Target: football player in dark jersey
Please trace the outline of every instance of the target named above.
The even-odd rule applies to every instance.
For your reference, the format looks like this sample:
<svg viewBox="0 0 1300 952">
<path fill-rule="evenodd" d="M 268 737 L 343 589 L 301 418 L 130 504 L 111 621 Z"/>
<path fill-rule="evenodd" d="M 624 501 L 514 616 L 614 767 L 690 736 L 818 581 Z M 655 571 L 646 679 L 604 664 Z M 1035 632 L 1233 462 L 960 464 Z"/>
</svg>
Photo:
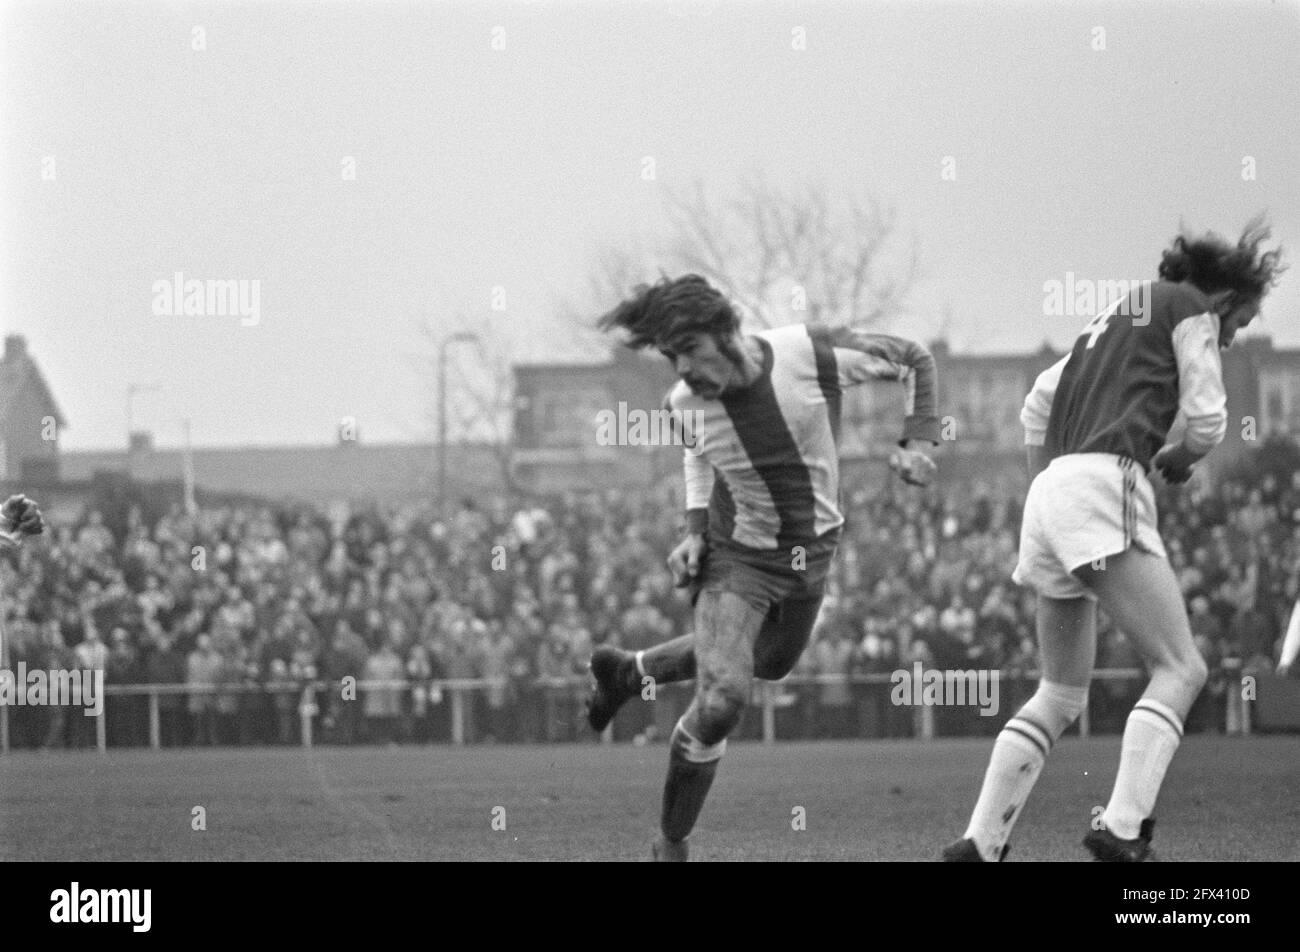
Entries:
<svg viewBox="0 0 1300 952">
<path fill-rule="evenodd" d="M 686 536 L 668 559 L 678 584 L 692 588 L 695 632 L 649 650 L 632 653 L 605 646 L 596 650 L 590 663 L 595 687 L 587 711 L 592 728 L 602 731 L 623 703 L 641 692 L 644 684 L 696 679 L 695 698 L 672 732 L 659 838 L 653 848 L 657 860 L 685 860 L 688 837 L 703 805 L 726 742 L 749 697 L 753 677 L 776 681 L 789 673 L 804 650 L 821 603 L 825 578 L 844 520 L 839 508 L 838 441 L 842 390 L 871 379 L 902 380 L 906 406 L 902 437 L 890 463 L 906 482 L 925 485 L 935 469 L 925 451 L 939 440 L 933 359 L 922 346 L 906 339 L 850 329 L 792 325 L 743 336 L 738 316 L 727 298 L 697 275 L 644 285 L 602 320 L 602 328 L 623 330 L 632 348 L 656 347 L 671 361 L 680 380 L 668 396 L 666 409 L 679 421 L 685 444 Z"/>
<path fill-rule="evenodd" d="M 1088 323 L 1068 355 L 1039 376 L 1022 410 L 1032 482 L 1025 503 L 1015 581 L 1038 592 L 1037 628 L 1042 674 L 1036 693 L 1006 724 L 997 739 L 966 836 L 943 851 L 946 861 L 997 861 L 1005 855 L 1010 833 L 1054 743 L 1084 709 L 1096 651 L 1095 607 L 1097 602 L 1130 640 L 1152 677 L 1126 722 L 1119 768 L 1110 802 L 1083 844 L 1100 861 L 1141 861 L 1149 856 L 1155 799 L 1182 734 L 1184 718 L 1207 678 L 1206 664 L 1195 647 L 1181 593 L 1158 532 L 1154 495 L 1147 473 L 1154 468 L 1170 483 L 1186 482 L 1195 464 L 1223 439 L 1228 415 L 1219 354 L 1254 317 L 1281 269 L 1279 251 L 1260 250 L 1270 233 L 1262 218 L 1251 223 L 1235 244 L 1213 235 L 1180 235 L 1163 254 L 1156 282 L 1136 290 Z"/>
</svg>

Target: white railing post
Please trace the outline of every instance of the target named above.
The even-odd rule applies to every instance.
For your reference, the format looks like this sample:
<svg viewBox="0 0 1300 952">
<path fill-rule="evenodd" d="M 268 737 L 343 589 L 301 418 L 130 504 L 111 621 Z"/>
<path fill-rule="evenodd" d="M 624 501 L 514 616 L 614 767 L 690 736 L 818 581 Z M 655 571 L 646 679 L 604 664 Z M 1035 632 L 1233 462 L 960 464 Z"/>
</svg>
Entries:
<svg viewBox="0 0 1300 952">
<path fill-rule="evenodd" d="M 151 749 L 157 750 L 161 747 L 160 738 L 160 714 L 158 690 L 151 688 L 148 693 L 149 715 L 149 740 Z"/>
<path fill-rule="evenodd" d="M 464 732 L 464 699 L 460 684 L 456 684 L 448 687 L 451 693 L 452 709 L 452 740 L 455 745 L 464 745 L 465 741 Z"/>
<path fill-rule="evenodd" d="M 1246 695 L 1244 684 L 1238 684 L 1238 697 L 1241 708 L 1240 729 L 1240 733 L 1244 736 L 1248 736 L 1251 732 L 1252 727 L 1251 722 L 1251 700 Z"/>
<path fill-rule="evenodd" d="M 309 683 L 304 687 L 299 708 L 302 746 L 309 749 L 313 746 L 313 718 L 316 712 L 315 695 L 315 686 Z"/>
</svg>

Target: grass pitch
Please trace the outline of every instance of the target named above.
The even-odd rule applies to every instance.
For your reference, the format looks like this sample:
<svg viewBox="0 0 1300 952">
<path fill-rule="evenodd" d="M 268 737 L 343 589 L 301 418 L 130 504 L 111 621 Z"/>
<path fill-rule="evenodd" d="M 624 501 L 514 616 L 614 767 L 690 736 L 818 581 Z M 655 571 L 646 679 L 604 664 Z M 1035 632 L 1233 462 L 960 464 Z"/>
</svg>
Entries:
<svg viewBox="0 0 1300 952">
<path fill-rule="evenodd" d="M 592 745 L 119 751 L 14 752 L 0 759 L 0 860 L 291 860 L 334 861 L 441 860 L 500 861 L 643 860 L 656 829 L 666 748 Z M 694 860 L 931 860 L 965 828 L 992 742 L 979 740 L 732 743 L 692 842 Z M 1185 740 L 1172 765 L 1157 811 L 1156 850 L 1163 860 L 1300 860 L 1300 738 L 1293 736 L 1234 738 L 1194 735 Z M 1095 807 L 1106 803 L 1119 758 L 1119 737 L 1061 739 L 1017 828 L 1009 860 L 1078 861 L 1088 858 L 1079 843 Z M 196 807 L 201 807 L 207 830 L 194 830 Z M 806 829 L 795 830 L 801 809 Z"/>
</svg>

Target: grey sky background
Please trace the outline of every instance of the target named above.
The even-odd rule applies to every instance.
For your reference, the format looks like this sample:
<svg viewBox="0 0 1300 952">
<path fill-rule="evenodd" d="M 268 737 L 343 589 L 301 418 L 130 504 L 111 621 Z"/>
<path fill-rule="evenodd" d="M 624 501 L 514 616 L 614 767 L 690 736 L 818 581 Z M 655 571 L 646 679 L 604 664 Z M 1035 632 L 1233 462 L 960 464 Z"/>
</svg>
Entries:
<svg viewBox="0 0 1300 952">
<path fill-rule="evenodd" d="M 428 439 L 434 382 L 419 321 L 491 328 L 521 360 L 565 356 L 580 347 L 560 305 L 612 306 L 588 299 L 588 278 L 602 246 L 654 245 L 664 232 L 663 192 L 700 178 L 720 198 L 756 174 L 780 185 L 820 181 L 832 195 L 890 202 L 919 241 L 923 272 L 906 309 L 886 329 L 929 341 L 950 309 L 949 340 L 960 351 L 1018 351 L 1072 340 L 1084 319 L 1043 316 L 1045 280 L 1150 278 L 1180 220 L 1234 234 L 1253 213 L 1267 208 L 1293 262 L 1300 256 L 1300 10 L 1295 3 L 950 4 L 708 3 L 579 4 L 542 1 L 486 4 L 9 4 L 1 7 L 0 326 L 26 335 L 69 422 L 65 448 L 116 447 L 124 442 L 126 384 L 160 384 L 136 400 L 136 420 L 166 446 L 179 442 L 178 417 L 190 416 L 196 445 L 330 443 L 342 416 L 355 416 L 363 441 Z M 188 277 L 261 280 L 261 323 L 245 328 L 236 317 L 155 317 L 151 284 L 180 270 Z M 1300 346 L 1300 271 L 1291 271 L 1266 305 L 1262 329 L 1283 345 Z M 505 288 L 507 311 L 491 313 L 492 287 Z M 342 157 L 355 156 L 356 181 L 342 181 Z M 957 181 L 941 179 L 941 159 L 954 156 Z M 193 27 L 205 28 L 207 50 L 191 50 Z M 791 49 L 793 28 L 806 28 L 807 50 Z M 1254 157 L 1258 179 L 1242 181 L 1243 157 Z M 656 181 L 641 179 L 644 156 L 655 158 Z M 44 157 L 55 156 L 56 180 L 41 178 Z M 1094 27 L 1104 27 L 1106 50 L 1093 50 Z M 505 50 L 493 50 L 493 28 L 504 27 Z"/>
</svg>

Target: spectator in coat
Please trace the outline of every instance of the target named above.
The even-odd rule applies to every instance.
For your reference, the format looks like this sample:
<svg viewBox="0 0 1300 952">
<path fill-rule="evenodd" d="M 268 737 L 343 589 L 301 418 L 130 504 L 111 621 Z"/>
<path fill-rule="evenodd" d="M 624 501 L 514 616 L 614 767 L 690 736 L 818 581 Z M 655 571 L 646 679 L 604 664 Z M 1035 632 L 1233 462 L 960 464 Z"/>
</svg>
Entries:
<svg viewBox="0 0 1300 952">
<path fill-rule="evenodd" d="M 403 687 L 398 686 L 367 687 L 364 692 L 364 709 L 368 734 L 371 739 L 384 743 L 393 743 L 397 740 L 396 730 L 402 710 Z M 391 641 L 385 638 L 377 652 L 368 658 L 364 667 L 364 680 L 368 682 L 396 682 L 405 680 L 405 668 Z"/>
<path fill-rule="evenodd" d="M 142 741 L 144 718 L 146 709 L 144 696 L 135 694 L 122 696 L 109 695 L 105 699 L 105 712 L 108 743 L 117 746 L 136 746 Z M 111 644 L 105 666 L 105 685 L 133 685 L 141 680 L 142 672 L 137 651 L 125 629 L 117 628 L 111 634 Z"/>
<path fill-rule="evenodd" d="M 166 685 L 184 684 L 187 679 L 187 660 L 176 648 L 174 639 L 157 627 L 154 634 L 153 648 L 149 651 L 145 660 L 144 678 L 148 683 Z M 185 699 L 178 692 L 159 693 L 157 701 L 159 716 L 159 741 L 162 746 L 169 747 L 182 743 L 184 735 L 184 717 Z"/>
<path fill-rule="evenodd" d="M 211 636 L 204 634 L 198 637 L 196 646 L 186 659 L 186 683 L 190 691 L 188 703 L 191 724 L 190 737 L 191 743 L 210 746 L 217 742 L 217 711 L 215 689 L 221 676 L 222 658 L 213 648 Z"/>
<path fill-rule="evenodd" d="M 340 618 L 335 625 L 335 633 L 325 660 L 326 698 L 326 727 L 332 730 L 335 742 L 349 745 L 355 742 L 361 714 L 355 689 L 356 682 L 362 680 L 368 659 L 365 641 L 355 632 L 345 618 Z M 347 683 L 353 690 L 346 690 L 345 678 L 354 679 Z"/>
</svg>

